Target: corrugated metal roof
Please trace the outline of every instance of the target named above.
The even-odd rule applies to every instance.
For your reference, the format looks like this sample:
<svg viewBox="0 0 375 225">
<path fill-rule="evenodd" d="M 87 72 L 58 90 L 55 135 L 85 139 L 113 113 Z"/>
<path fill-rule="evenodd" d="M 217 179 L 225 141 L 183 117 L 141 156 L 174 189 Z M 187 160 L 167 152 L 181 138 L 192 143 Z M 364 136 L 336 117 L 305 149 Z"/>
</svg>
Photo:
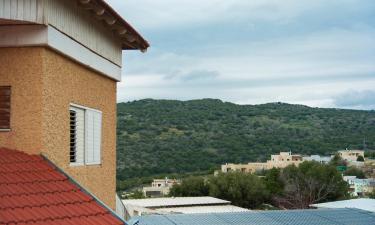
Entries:
<svg viewBox="0 0 375 225">
<path fill-rule="evenodd" d="M 231 205 L 214 205 L 212 206 L 200 206 L 180 207 L 164 208 L 160 208 L 157 210 L 158 212 L 175 213 L 191 214 L 198 213 L 214 213 L 233 212 L 247 212 L 251 210 Z"/>
<path fill-rule="evenodd" d="M 315 204 L 311 205 L 314 207 L 321 208 L 354 208 L 375 212 L 375 199 L 368 199 L 363 198 L 359 199 L 354 199 L 338 201 L 323 203 Z"/>
<path fill-rule="evenodd" d="M 185 197 L 163 198 L 159 198 L 139 199 L 123 200 L 124 205 L 130 205 L 144 207 L 169 207 L 180 206 L 187 205 L 185 206 L 200 205 L 217 205 L 230 204 L 230 201 L 228 201 L 212 197 L 205 196 L 203 197 Z"/>
<path fill-rule="evenodd" d="M 148 225 L 198 225 L 202 224 L 207 225 L 229 225 L 233 224 L 238 225 L 375 225 L 375 214 L 370 212 L 356 209 L 319 209 L 317 210 L 290 210 L 249 212 L 229 213 L 194 214 L 155 215 L 139 217 L 133 219 L 129 221 L 129 224 Z"/>
</svg>

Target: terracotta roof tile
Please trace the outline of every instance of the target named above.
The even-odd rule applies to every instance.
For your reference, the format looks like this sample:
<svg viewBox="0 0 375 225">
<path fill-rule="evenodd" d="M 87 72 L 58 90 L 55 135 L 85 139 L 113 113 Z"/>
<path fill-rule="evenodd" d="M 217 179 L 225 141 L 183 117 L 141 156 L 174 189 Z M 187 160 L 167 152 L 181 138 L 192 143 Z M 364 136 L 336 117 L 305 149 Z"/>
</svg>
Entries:
<svg viewBox="0 0 375 225">
<path fill-rule="evenodd" d="M 42 225 L 47 224 L 51 225 L 80 224 L 85 224 L 89 225 L 93 224 L 100 225 L 124 224 L 107 209 L 69 180 L 65 175 L 61 173 L 40 156 L 26 154 L 22 152 L 0 148 L 0 225 L 7 224 Z"/>
</svg>

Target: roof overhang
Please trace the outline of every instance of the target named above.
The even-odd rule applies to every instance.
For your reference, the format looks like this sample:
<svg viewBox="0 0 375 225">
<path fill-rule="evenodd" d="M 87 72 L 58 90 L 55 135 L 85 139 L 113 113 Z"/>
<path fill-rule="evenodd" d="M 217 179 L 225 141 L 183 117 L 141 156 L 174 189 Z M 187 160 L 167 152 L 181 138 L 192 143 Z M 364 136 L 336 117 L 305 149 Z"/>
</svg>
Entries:
<svg viewBox="0 0 375 225">
<path fill-rule="evenodd" d="M 33 25 L 1 26 L 0 24 L 0 47 L 20 47 L 41 46 L 48 47 L 73 60 L 103 75 L 116 81 L 121 81 L 121 67 L 95 53 L 73 39 L 51 26 L 39 25 Z"/>
<path fill-rule="evenodd" d="M 93 14 L 93 16 L 100 20 L 102 20 L 105 25 L 114 32 L 117 37 L 121 40 L 122 48 L 124 50 L 140 50 L 144 53 L 150 45 L 130 24 L 126 21 L 110 6 L 103 0 L 77 0 L 79 4 L 83 9 L 87 10 Z"/>
</svg>

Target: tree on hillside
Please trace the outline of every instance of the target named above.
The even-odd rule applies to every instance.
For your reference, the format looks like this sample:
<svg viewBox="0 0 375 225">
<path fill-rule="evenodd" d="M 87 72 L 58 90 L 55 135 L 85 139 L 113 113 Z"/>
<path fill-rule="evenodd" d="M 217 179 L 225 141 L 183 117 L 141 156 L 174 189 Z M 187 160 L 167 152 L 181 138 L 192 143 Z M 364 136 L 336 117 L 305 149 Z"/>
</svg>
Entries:
<svg viewBox="0 0 375 225">
<path fill-rule="evenodd" d="M 365 173 L 361 170 L 357 168 L 352 166 L 353 167 L 349 167 L 344 173 L 344 175 L 349 176 L 355 176 L 360 179 L 364 179 L 365 177 Z"/>
<path fill-rule="evenodd" d="M 368 150 L 370 151 L 366 151 L 364 154 L 366 158 L 375 159 L 375 151 L 373 150 Z"/>
<path fill-rule="evenodd" d="M 210 196 L 211 196 L 231 201 L 234 205 L 247 208 L 256 208 L 268 200 L 269 196 L 269 192 L 267 191 L 266 187 L 261 179 L 255 175 L 250 174 L 246 173 L 236 172 L 231 173 L 222 173 L 217 176 L 211 177 L 209 181 L 210 189 Z"/>
<path fill-rule="evenodd" d="M 273 195 L 279 195 L 283 193 L 284 185 L 280 177 L 281 170 L 276 168 L 272 168 L 266 172 L 264 179 L 264 182 L 268 191 Z"/>
<path fill-rule="evenodd" d="M 285 208 L 293 208 L 300 209 L 309 208 L 310 205 L 315 203 L 342 198 L 346 196 L 348 187 L 346 182 L 342 178 L 342 177 L 335 167 L 327 165 L 323 165 L 316 162 L 304 162 L 298 166 L 300 167 L 290 166 L 283 169 L 280 175 L 280 178 L 284 184 L 283 194 L 275 197 L 275 199 L 279 206 Z"/>
<path fill-rule="evenodd" d="M 169 195 L 175 197 L 179 197 L 200 196 L 207 196 L 209 193 L 209 188 L 204 178 L 200 177 L 189 177 L 185 179 L 184 179 L 181 184 L 175 184 L 170 190 L 170 191 Z"/>
<path fill-rule="evenodd" d="M 329 164 L 336 167 L 339 166 L 346 166 L 347 164 L 345 160 L 343 159 L 342 158 L 339 154 L 335 154 L 333 158 L 331 160 Z"/>
</svg>

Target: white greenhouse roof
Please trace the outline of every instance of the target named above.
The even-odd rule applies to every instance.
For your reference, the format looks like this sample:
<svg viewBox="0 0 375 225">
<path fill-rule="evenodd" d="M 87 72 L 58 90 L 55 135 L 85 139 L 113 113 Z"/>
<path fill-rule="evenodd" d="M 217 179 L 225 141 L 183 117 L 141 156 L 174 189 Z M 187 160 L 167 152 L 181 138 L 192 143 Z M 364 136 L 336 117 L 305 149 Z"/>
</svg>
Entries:
<svg viewBox="0 0 375 225">
<path fill-rule="evenodd" d="M 182 207 L 162 208 L 157 210 L 161 212 L 174 213 L 191 214 L 204 213 L 215 213 L 234 212 L 247 212 L 251 210 L 231 205 L 214 205 L 212 206 L 198 206 Z"/>
<path fill-rule="evenodd" d="M 361 198 L 359 199 L 355 199 L 338 201 L 323 203 L 315 204 L 311 205 L 314 207 L 321 208 L 354 208 L 368 211 L 375 212 L 375 199 L 371 199 Z"/>
<path fill-rule="evenodd" d="M 173 207 L 184 206 L 205 205 L 221 205 L 230 204 L 230 201 L 228 201 L 212 197 L 204 196 L 206 197 L 181 197 L 159 198 L 138 199 L 122 200 L 124 204 L 125 205 L 130 205 L 144 207 Z"/>
</svg>

